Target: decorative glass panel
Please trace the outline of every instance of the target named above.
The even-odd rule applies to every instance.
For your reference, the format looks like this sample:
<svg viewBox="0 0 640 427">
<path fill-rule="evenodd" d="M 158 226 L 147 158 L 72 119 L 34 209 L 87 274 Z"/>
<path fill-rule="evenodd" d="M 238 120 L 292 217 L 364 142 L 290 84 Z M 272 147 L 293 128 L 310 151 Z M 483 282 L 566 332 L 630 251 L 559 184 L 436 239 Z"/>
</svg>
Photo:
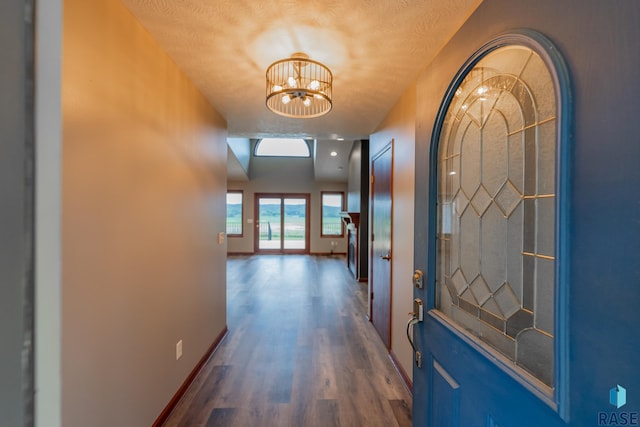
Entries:
<svg viewBox="0 0 640 427">
<path fill-rule="evenodd" d="M 533 50 L 523 46 L 506 46 L 491 51 L 471 68 L 456 90 L 443 120 L 438 149 L 438 223 L 436 307 L 452 320 L 547 385 L 553 386 L 555 210 L 556 105 L 553 81 L 545 63 Z"/>
</svg>

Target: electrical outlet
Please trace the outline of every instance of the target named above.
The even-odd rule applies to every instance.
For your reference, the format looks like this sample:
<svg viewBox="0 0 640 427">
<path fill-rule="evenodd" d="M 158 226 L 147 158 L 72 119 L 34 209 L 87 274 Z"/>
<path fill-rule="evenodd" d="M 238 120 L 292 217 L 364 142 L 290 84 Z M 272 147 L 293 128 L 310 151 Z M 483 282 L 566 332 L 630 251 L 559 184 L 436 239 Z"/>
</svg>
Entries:
<svg viewBox="0 0 640 427">
<path fill-rule="evenodd" d="M 182 354 L 182 340 L 179 340 L 176 345 L 176 360 L 178 360 L 181 358 Z"/>
<path fill-rule="evenodd" d="M 225 233 L 223 232 L 219 232 L 218 235 L 218 244 L 223 244 L 225 239 Z"/>
</svg>

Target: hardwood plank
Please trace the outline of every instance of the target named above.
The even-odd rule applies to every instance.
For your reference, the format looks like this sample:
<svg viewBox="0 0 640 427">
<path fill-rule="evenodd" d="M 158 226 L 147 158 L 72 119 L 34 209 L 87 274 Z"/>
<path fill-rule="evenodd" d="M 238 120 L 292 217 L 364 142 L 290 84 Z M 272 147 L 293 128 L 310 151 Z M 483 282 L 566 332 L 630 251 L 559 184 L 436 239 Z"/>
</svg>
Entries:
<svg viewBox="0 0 640 427">
<path fill-rule="evenodd" d="M 311 346 L 299 346 L 296 357 L 296 364 L 294 372 L 292 404 L 292 425 L 300 426 L 311 425 L 312 418 L 314 391 L 308 384 L 313 384 L 316 374 L 314 369 L 309 367 L 315 366 L 314 357 L 316 356 Z"/>
<path fill-rule="evenodd" d="M 316 402 L 315 415 L 315 425 L 320 426 L 333 427 L 333 426 L 337 427 L 341 425 L 340 424 L 338 414 L 339 416 L 338 402 L 335 400 L 327 400 L 321 399 Z"/>
<path fill-rule="evenodd" d="M 204 372 L 211 368 L 206 363 L 212 354 L 219 346 L 221 342 L 227 334 L 227 329 L 226 326 L 214 341 L 205 354 L 196 365 L 185 381 L 183 383 L 169 403 L 154 422 L 153 427 L 164 425 L 170 414 L 176 410 L 177 403 L 182 399 L 189 389 L 197 388 L 201 386 L 203 379 L 206 375 Z M 177 412 L 182 411 L 181 407 Z"/>
<path fill-rule="evenodd" d="M 399 426 L 402 427 L 411 427 L 412 423 L 411 412 L 411 408 L 410 404 L 403 400 L 390 400 L 389 403 L 392 409 Z"/>
<path fill-rule="evenodd" d="M 238 410 L 235 408 L 215 408 L 211 413 L 206 423 L 206 427 L 233 427 L 238 425 L 236 422 L 236 418 Z M 193 425 L 191 424 L 185 423 L 185 425 Z"/>
<path fill-rule="evenodd" d="M 192 402 L 188 405 L 181 405 L 180 409 L 185 413 L 181 416 L 182 422 L 186 425 L 194 425 L 201 424 L 205 415 L 212 409 L 212 404 L 214 400 L 220 392 L 224 384 L 224 379 L 228 377 L 230 367 L 225 365 L 217 365 L 212 367 L 208 371 L 204 371 L 202 378 L 206 378 L 206 381 L 202 381 L 189 390 L 186 399 Z"/>
<path fill-rule="evenodd" d="M 374 328 L 366 317 L 366 285 L 356 282 L 348 271 L 343 256 L 262 255 L 229 257 L 227 266 L 229 334 L 202 370 L 199 376 L 170 415 L 165 426 L 254 426 L 410 426 L 411 397 L 388 357 L 388 353 Z"/>
</svg>

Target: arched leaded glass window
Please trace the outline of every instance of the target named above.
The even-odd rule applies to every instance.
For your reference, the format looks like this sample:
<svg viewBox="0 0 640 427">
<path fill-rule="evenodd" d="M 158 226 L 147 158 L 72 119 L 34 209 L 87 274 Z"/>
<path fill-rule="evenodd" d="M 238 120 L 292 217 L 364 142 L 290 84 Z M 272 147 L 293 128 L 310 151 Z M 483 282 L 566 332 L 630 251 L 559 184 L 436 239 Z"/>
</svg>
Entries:
<svg viewBox="0 0 640 427">
<path fill-rule="evenodd" d="M 438 223 L 437 237 L 436 308 L 451 320 L 549 386 L 553 386 L 554 336 L 554 304 L 557 113 L 554 79 L 543 59 L 531 48 L 519 45 L 506 45 L 488 51 L 465 70 L 459 85 L 451 93 L 451 99 L 441 122 L 438 145 L 437 185 Z"/>
</svg>

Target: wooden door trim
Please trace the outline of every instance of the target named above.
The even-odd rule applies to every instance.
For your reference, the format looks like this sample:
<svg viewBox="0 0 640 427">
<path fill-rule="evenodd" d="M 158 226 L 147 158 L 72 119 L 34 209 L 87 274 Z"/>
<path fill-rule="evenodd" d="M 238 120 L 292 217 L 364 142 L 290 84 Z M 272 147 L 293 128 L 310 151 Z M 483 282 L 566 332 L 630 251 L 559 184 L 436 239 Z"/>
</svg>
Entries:
<svg viewBox="0 0 640 427">
<path fill-rule="evenodd" d="M 159 427 L 163 426 L 180 401 L 186 393 L 187 389 L 191 386 L 198 375 L 203 371 L 206 362 L 210 359 L 213 354 L 220 346 L 223 339 L 228 335 L 228 328 L 225 324 L 225 326 L 186 378 L 152 425 L 152 427 Z"/>
<path fill-rule="evenodd" d="M 310 193 L 254 193 L 254 222 L 253 227 L 254 253 L 259 254 L 310 254 L 310 237 L 311 233 L 310 226 Z M 306 200 L 305 215 L 305 225 L 306 229 L 305 236 L 305 250 L 285 249 L 282 246 L 282 242 L 280 249 L 276 249 L 272 250 L 259 248 L 259 232 L 256 231 L 257 226 L 259 226 L 259 209 L 258 200 L 261 198 L 280 198 L 281 200 L 287 198 L 300 198 Z M 282 234 L 283 232 L 284 212 L 281 210 L 281 222 Z"/>
</svg>

